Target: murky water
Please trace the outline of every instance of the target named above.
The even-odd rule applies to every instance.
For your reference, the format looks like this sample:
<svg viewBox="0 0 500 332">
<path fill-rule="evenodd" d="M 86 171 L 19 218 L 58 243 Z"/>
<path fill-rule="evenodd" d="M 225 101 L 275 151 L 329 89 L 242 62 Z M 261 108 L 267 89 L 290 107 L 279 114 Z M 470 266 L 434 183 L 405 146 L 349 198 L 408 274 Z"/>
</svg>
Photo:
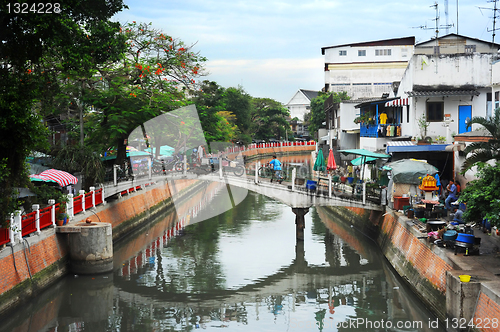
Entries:
<svg viewBox="0 0 500 332">
<path fill-rule="evenodd" d="M 395 275 L 372 242 L 356 230 L 337 220 L 329 220 L 328 213 L 324 208 L 311 208 L 306 216 L 305 241 L 297 243 L 295 237 L 295 216 L 289 207 L 260 195 L 250 193 L 242 203 L 221 215 L 199 222 L 193 216 L 184 228 L 175 225 L 175 214 L 171 213 L 159 219 L 155 223 L 115 245 L 115 268 L 113 273 L 88 277 L 71 275 L 63 279 L 21 310 L 2 320 L 0 331 L 190 331 L 198 329 L 240 331 L 443 331 L 434 327 L 435 319 Z M 215 195 L 208 209 L 221 197 Z M 335 235 L 327 226 L 336 230 Z"/>
</svg>

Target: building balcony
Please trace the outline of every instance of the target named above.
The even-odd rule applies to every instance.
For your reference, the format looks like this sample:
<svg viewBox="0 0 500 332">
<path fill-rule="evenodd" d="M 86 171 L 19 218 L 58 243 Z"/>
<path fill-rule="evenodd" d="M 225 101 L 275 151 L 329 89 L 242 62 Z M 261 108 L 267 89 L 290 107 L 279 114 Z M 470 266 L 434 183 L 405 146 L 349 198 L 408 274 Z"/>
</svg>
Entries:
<svg viewBox="0 0 500 332">
<path fill-rule="evenodd" d="M 360 137 L 370 137 L 374 138 L 385 137 L 398 137 L 402 135 L 401 130 L 399 124 L 387 124 L 383 125 L 379 124 L 366 124 L 360 123 Z"/>
</svg>

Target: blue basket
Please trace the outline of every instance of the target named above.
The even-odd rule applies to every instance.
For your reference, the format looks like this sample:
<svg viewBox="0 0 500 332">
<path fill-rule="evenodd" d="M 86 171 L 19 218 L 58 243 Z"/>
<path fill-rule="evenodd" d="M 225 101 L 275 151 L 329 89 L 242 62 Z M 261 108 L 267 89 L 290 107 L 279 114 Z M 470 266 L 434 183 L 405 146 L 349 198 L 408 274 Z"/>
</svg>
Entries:
<svg viewBox="0 0 500 332">
<path fill-rule="evenodd" d="M 306 185 L 306 189 L 311 190 L 316 190 L 317 185 L 317 181 L 307 180 Z"/>
</svg>

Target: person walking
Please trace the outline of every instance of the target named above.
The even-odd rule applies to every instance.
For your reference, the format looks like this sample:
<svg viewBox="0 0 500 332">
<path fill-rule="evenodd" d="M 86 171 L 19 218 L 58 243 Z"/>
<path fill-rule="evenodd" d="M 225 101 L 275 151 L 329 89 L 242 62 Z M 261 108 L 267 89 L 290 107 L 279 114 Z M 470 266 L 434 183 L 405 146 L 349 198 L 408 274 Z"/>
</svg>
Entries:
<svg viewBox="0 0 500 332">
<path fill-rule="evenodd" d="M 279 184 L 280 183 L 282 182 L 281 171 L 281 162 L 277 159 L 276 155 L 273 155 L 273 159 L 268 163 L 275 172 L 275 176 Z M 270 182 L 274 181 L 272 177 Z"/>
</svg>

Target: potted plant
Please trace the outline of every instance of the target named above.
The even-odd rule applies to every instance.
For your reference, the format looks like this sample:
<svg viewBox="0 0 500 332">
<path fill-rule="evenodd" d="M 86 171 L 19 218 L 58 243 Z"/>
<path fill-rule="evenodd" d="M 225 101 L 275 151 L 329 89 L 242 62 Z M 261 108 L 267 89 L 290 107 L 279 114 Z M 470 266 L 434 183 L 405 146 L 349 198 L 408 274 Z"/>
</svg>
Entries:
<svg viewBox="0 0 500 332">
<path fill-rule="evenodd" d="M 59 208 L 59 210 L 56 216 L 56 222 L 57 226 L 61 226 L 66 224 L 68 220 L 68 215 L 66 212 L 66 202 L 61 202 Z"/>
</svg>

